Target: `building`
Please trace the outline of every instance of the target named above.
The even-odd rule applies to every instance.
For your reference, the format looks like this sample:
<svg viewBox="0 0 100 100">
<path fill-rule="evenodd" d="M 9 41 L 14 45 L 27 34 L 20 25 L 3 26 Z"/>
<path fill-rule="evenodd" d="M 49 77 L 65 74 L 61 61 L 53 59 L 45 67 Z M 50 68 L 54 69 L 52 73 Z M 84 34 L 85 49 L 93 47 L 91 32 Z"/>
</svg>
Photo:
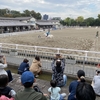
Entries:
<svg viewBox="0 0 100 100">
<path fill-rule="evenodd" d="M 53 17 L 52 20 L 59 20 L 60 22 L 61 18 L 62 17 Z"/>
<path fill-rule="evenodd" d="M 24 31 L 33 30 L 34 29 L 36 24 L 35 23 L 35 19 L 32 17 L 22 17 L 10 18 L 4 17 L 0 17 L 0 33 L 4 33 L 15 32 Z"/>
<path fill-rule="evenodd" d="M 48 20 L 48 18 L 49 16 L 45 14 L 44 16 L 43 14 L 43 20 Z"/>
<path fill-rule="evenodd" d="M 47 28 L 52 28 L 53 27 L 53 23 L 48 20 L 37 20 L 36 23 L 37 27 L 40 28 L 46 29 Z"/>
</svg>

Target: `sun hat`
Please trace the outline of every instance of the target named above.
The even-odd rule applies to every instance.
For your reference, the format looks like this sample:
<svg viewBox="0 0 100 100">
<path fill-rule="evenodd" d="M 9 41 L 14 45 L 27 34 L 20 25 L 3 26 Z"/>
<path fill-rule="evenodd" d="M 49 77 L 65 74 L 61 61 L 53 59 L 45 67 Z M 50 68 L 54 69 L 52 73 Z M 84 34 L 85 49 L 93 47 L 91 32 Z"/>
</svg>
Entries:
<svg viewBox="0 0 100 100">
<path fill-rule="evenodd" d="M 29 71 L 25 71 L 21 76 L 21 80 L 22 84 L 25 84 L 27 82 L 33 83 L 34 82 L 34 78 L 35 78 L 33 73 Z"/>
</svg>

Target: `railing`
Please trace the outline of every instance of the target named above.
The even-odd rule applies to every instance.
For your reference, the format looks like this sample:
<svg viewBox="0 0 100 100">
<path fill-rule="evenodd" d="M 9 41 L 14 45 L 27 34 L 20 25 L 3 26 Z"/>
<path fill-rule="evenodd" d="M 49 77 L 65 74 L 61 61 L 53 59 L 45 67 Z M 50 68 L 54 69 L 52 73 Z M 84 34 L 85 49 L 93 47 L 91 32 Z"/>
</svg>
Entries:
<svg viewBox="0 0 100 100">
<path fill-rule="evenodd" d="M 34 46 L 24 45 L 14 44 L 0 43 L 0 51 L 3 56 L 3 54 L 10 57 L 8 58 L 11 59 L 12 57 L 17 59 L 20 58 L 24 58 L 22 59 L 26 58 L 31 59 L 31 62 L 32 61 L 35 56 L 37 55 L 41 58 L 42 66 L 43 66 L 42 69 L 47 69 L 45 70 L 50 71 L 52 70 L 51 65 L 51 63 L 53 59 L 55 56 L 55 54 L 60 53 L 66 61 L 65 60 L 66 64 L 65 69 L 65 73 L 73 75 L 77 75 L 76 74 L 79 69 L 83 69 L 85 71 L 86 75 L 86 77 L 91 78 L 95 75 L 95 70 L 99 68 L 97 68 L 98 63 L 100 63 L 100 57 L 99 59 L 100 53 L 100 52 L 91 51 L 77 50 L 68 49 L 60 48 L 43 47 L 41 46 Z M 21 62 L 20 60 L 19 64 Z M 30 61 L 30 65 L 31 63 Z M 14 64 L 14 61 L 13 62 Z"/>
<path fill-rule="evenodd" d="M 4 37 L 16 35 L 24 34 L 36 32 L 42 31 L 44 30 L 33 30 L 29 31 L 26 31 L 18 32 L 6 33 L 0 34 L 0 37 Z"/>
</svg>

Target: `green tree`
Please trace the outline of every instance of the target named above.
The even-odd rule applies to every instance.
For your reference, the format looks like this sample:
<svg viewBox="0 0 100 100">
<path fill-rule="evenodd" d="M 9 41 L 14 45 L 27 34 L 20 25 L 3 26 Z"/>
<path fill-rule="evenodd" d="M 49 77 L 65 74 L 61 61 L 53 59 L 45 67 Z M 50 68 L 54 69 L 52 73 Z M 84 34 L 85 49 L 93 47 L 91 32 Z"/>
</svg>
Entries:
<svg viewBox="0 0 100 100">
<path fill-rule="evenodd" d="M 92 17 L 90 17 L 84 20 L 84 21 L 87 27 L 88 26 L 94 26 L 95 19 Z"/>
<path fill-rule="evenodd" d="M 80 25 L 78 26 L 82 25 L 83 21 L 84 23 L 84 17 L 83 16 L 79 16 L 79 18 L 78 16 L 76 20 L 77 24 L 78 25 Z"/>
<path fill-rule="evenodd" d="M 42 17 L 40 13 L 38 13 L 40 12 L 36 13 L 36 19 L 41 19 Z"/>
<path fill-rule="evenodd" d="M 26 17 L 30 16 L 31 12 L 28 10 L 24 10 L 23 12 Z"/>
</svg>

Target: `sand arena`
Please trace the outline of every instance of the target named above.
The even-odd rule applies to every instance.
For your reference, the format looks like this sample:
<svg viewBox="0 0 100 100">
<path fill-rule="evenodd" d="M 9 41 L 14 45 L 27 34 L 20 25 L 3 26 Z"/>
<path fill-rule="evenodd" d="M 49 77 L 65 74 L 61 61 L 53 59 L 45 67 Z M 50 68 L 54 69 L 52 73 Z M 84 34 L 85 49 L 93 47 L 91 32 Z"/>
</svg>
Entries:
<svg viewBox="0 0 100 100">
<path fill-rule="evenodd" d="M 0 38 L 0 42 L 7 43 L 21 44 L 25 45 L 40 46 L 52 47 L 59 48 L 73 49 L 80 50 L 87 50 L 98 51 L 96 50 L 100 51 L 100 37 L 96 38 L 96 33 L 97 31 L 100 32 L 100 28 L 94 28 L 96 27 L 91 28 L 92 27 L 88 28 L 68 28 L 60 30 L 54 30 L 49 33 L 55 37 L 51 38 L 46 38 L 44 35 L 45 32 L 44 31 L 42 32 L 31 33 L 27 34 L 23 34 L 15 36 L 6 37 Z M 38 38 L 38 36 L 41 36 L 41 38 Z"/>
</svg>

